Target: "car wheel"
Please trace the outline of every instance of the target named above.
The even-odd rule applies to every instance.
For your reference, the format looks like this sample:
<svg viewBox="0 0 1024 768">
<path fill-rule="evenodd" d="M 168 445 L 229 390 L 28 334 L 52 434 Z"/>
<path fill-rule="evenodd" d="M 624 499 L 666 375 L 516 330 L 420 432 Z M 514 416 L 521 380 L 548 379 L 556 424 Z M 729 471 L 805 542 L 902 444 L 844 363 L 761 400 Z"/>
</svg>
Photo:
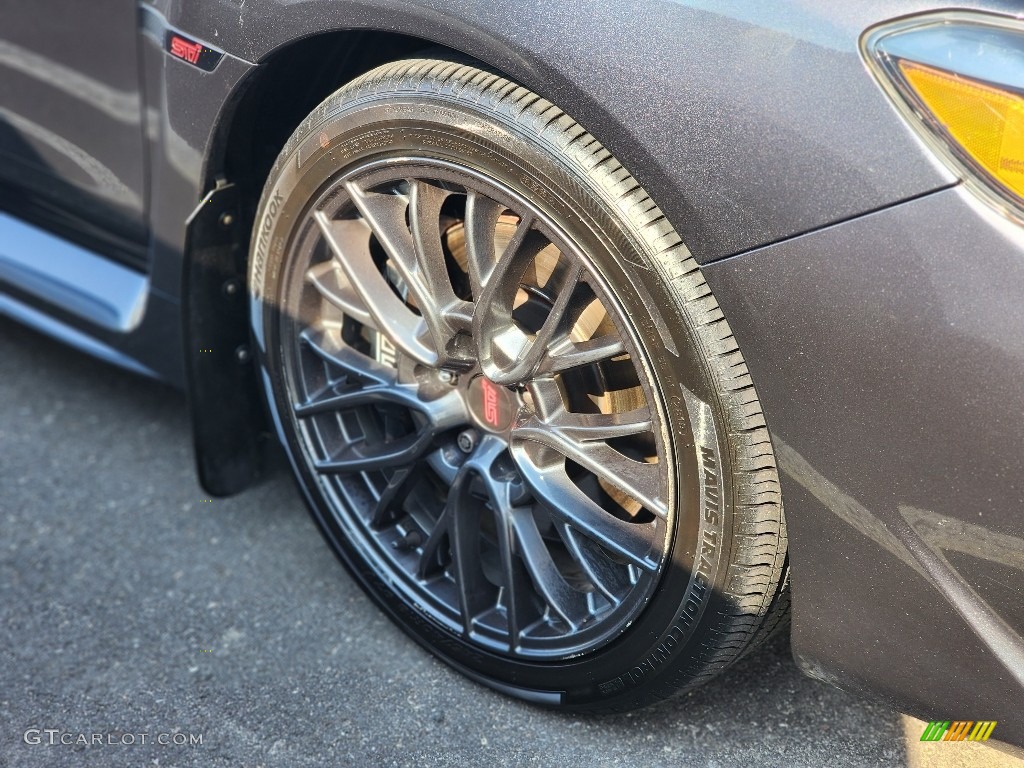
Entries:
<svg viewBox="0 0 1024 768">
<path fill-rule="evenodd" d="M 363 588 L 411 636 L 451 665 L 491 687 L 532 701 L 581 710 L 619 710 L 640 706 L 701 682 L 757 644 L 785 616 L 786 537 L 774 457 L 755 391 L 730 329 L 685 245 L 645 191 L 599 142 L 553 104 L 495 72 L 466 61 L 412 59 L 381 66 L 335 92 L 296 129 L 269 176 L 256 219 L 250 259 L 251 318 L 268 405 L 308 505 L 326 538 Z"/>
</svg>

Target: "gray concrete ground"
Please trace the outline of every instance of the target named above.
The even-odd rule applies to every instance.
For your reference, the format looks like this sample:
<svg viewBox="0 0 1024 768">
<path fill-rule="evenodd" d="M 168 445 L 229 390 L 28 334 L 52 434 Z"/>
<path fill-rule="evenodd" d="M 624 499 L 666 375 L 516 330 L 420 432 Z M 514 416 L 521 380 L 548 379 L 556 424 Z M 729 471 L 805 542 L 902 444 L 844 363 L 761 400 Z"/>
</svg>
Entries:
<svg viewBox="0 0 1024 768">
<path fill-rule="evenodd" d="M 549 713 L 497 695 L 451 672 L 395 629 L 361 593 L 322 542 L 282 467 L 262 484 L 233 499 L 207 502 L 194 476 L 184 396 L 161 385 L 112 369 L 0 318 L 0 767 L 150 766 L 245 767 L 486 765 L 603 766 L 893 766 L 909 764 L 900 715 L 807 679 L 796 670 L 784 637 L 701 690 L 668 705 L 627 716 L 588 718 Z M 173 743 L 200 736 L 201 746 Z"/>
</svg>

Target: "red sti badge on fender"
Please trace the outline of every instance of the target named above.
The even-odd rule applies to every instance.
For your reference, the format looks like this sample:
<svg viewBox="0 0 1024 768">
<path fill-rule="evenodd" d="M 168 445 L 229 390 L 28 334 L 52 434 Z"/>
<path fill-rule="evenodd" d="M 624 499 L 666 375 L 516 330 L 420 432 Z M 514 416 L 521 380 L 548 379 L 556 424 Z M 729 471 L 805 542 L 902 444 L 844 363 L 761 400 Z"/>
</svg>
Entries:
<svg viewBox="0 0 1024 768">
<path fill-rule="evenodd" d="M 204 47 L 201 43 L 192 42 L 176 34 L 172 34 L 170 38 L 170 51 L 171 55 L 184 60 L 191 64 L 198 64 L 201 55 Z"/>
<path fill-rule="evenodd" d="M 208 72 L 214 71 L 223 57 L 224 53 L 198 41 L 192 39 L 172 29 L 166 29 L 163 34 L 164 50 L 172 57 Z"/>
</svg>

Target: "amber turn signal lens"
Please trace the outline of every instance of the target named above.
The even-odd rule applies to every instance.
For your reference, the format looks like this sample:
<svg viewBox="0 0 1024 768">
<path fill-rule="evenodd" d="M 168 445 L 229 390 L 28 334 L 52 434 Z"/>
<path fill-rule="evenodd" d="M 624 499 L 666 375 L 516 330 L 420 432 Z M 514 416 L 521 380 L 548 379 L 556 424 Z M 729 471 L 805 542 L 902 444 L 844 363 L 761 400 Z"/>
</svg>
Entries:
<svg viewBox="0 0 1024 768">
<path fill-rule="evenodd" d="M 962 150 L 997 181 L 1020 198 L 1024 199 L 1024 98 L 1017 94 L 958 75 L 902 59 L 898 65 L 905 79 L 934 118 Z"/>
</svg>

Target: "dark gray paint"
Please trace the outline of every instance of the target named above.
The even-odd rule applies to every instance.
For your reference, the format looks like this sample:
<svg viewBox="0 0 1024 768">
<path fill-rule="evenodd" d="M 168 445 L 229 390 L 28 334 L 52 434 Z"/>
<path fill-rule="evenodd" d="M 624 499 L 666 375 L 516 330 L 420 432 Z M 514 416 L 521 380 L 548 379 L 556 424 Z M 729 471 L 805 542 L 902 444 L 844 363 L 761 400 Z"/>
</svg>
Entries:
<svg viewBox="0 0 1024 768">
<path fill-rule="evenodd" d="M 851 689 L 883 694 L 893 705 L 925 719 L 998 719 L 997 739 L 1024 742 L 1024 712 L 1008 703 L 1024 701 L 1024 335 L 1024 234 L 957 188 L 704 268 L 708 280 L 739 341 L 759 393 L 780 463 L 790 539 L 794 601 L 793 648 L 805 671 Z"/>
<path fill-rule="evenodd" d="M 143 240 L 146 184 L 141 122 L 142 106 L 138 74 L 138 12 L 135 0 L 94 0 L 85 5 L 78 0 L 51 0 L 26 3 L 19 0 L 0 0 L 0 184 L 16 185 L 46 197 L 54 205 L 118 231 L 123 238 Z"/>
<path fill-rule="evenodd" d="M 446 0 L 301 0 L 255 0 L 214 4 L 184 0 L 155 1 L 175 26 L 210 40 L 243 59 L 257 62 L 296 39 L 333 29 L 384 29 L 420 37 L 461 50 L 499 68 L 572 114 L 629 168 L 674 223 L 698 260 L 704 262 L 862 213 L 948 183 L 952 177 L 933 163 L 898 119 L 864 67 L 857 51 L 858 36 L 868 25 L 914 8 L 937 7 L 935 2 L 858 2 L 847 8 L 790 2 L 760 11 L 750 2 L 550 1 L 513 5 L 495 2 L 453 3 Z"/>
<path fill-rule="evenodd" d="M 149 221 L 154 258 L 152 275 L 154 285 L 177 297 L 180 291 L 183 272 L 182 255 L 186 248 L 186 224 L 209 191 L 205 188 L 204 167 L 213 142 L 218 119 L 232 97 L 233 91 L 253 66 L 232 56 L 225 56 L 214 72 L 206 72 L 164 54 L 162 41 L 147 35 L 142 38 L 143 75 L 149 105 L 147 131 L 153 181 L 153 203 Z"/>
</svg>

